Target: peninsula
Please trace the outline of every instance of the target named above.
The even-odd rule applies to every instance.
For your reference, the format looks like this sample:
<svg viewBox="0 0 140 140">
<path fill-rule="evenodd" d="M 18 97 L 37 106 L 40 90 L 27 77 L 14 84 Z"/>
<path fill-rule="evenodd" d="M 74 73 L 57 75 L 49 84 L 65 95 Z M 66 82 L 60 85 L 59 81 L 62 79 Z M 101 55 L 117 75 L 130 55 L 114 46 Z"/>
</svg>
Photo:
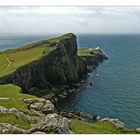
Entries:
<svg viewBox="0 0 140 140">
<path fill-rule="evenodd" d="M 105 119 L 94 124 L 91 124 L 86 122 L 82 122 L 80 117 L 73 113 L 72 117 L 68 118 L 64 116 L 63 117 L 64 113 L 58 113 L 57 104 L 70 95 L 70 93 L 75 91 L 75 89 L 79 87 L 87 77 L 89 72 L 93 71 L 99 63 L 108 58 L 99 48 L 88 48 L 78 49 L 76 35 L 71 33 L 55 38 L 47 40 L 43 40 L 14 49 L 11 49 L 0 52 L 0 133 L 7 134 L 40 134 L 57 133 L 61 134 L 80 133 L 139 133 L 139 129 L 135 130 L 130 130 L 123 127 L 123 123 L 117 120 L 111 120 Z"/>
</svg>

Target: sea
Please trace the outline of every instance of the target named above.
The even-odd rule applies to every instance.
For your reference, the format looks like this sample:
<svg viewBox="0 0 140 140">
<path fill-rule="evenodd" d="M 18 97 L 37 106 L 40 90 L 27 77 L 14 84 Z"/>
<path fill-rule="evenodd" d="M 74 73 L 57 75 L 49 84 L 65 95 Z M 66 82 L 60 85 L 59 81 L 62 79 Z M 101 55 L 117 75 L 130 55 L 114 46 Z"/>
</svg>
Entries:
<svg viewBox="0 0 140 140">
<path fill-rule="evenodd" d="M 71 111 L 79 111 L 87 113 L 96 114 L 101 118 L 112 118 L 116 119 L 116 118 L 125 123 L 125 127 L 131 128 L 135 128 L 140 127 L 140 34 L 107 34 L 77 34 L 78 48 L 93 48 L 99 46 L 108 57 L 109 59 L 100 64 L 94 72 L 89 76 L 84 84 L 80 89 L 74 96 L 74 97 L 63 103 L 60 107 L 62 110 Z M 0 51 L 11 48 L 15 48 L 25 44 L 40 40 L 58 36 L 58 35 L 54 34 L 44 35 L 32 35 L 10 34 L 0 34 Z M 89 84 L 92 83 L 92 86 Z"/>
</svg>

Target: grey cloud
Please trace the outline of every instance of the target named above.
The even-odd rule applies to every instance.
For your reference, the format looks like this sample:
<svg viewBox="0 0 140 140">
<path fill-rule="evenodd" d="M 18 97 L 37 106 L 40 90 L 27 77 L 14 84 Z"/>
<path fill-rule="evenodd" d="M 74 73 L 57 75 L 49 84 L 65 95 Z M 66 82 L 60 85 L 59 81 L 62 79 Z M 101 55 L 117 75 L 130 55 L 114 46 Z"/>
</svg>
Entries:
<svg viewBox="0 0 140 140">
<path fill-rule="evenodd" d="M 89 33 L 140 33 L 140 7 L 105 7 L 107 6 L 94 7 L 88 6 L 90 7 L 55 7 L 51 9 L 52 8 L 44 7 L 0 7 L 0 32 L 5 33 L 11 32 L 16 33 L 42 33 L 73 32 L 82 33 L 80 32 Z"/>
</svg>

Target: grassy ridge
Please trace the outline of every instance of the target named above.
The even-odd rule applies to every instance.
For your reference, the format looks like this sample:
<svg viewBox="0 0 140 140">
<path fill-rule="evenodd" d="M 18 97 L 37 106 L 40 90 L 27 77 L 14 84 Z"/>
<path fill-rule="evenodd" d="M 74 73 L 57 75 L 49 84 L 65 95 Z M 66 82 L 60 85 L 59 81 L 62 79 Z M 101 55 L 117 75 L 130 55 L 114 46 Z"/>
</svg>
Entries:
<svg viewBox="0 0 140 140">
<path fill-rule="evenodd" d="M 0 106 L 3 106 L 7 108 L 15 108 L 19 110 L 24 112 L 28 112 L 28 109 L 26 104 L 21 100 L 20 101 L 21 97 L 23 99 L 36 99 L 36 97 L 28 94 L 23 94 L 19 92 L 21 92 L 21 88 L 17 86 L 11 85 L 13 84 L 9 84 L 7 85 L 0 85 Z M 4 100 L 1 98 L 9 98 L 12 100 Z"/>
<path fill-rule="evenodd" d="M 91 123 L 85 122 L 79 120 L 73 119 L 72 122 L 71 127 L 73 132 L 77 134 L 139 134 L 139 132 L 138 131 L 125 128 L 121 129 L 116 128 L 113 124 L 107 121 L 99 122 L 95 123 Z"/>
<path fill-rule="evenodd" d="M 0 106 L 2 106 L 10 109 L 11 108 L 15 108 L 20 111 L 25 113 L 29 113 L 29 110 L 27 106 L 29 106 L 24 102 L 22 101 L 25 99 L 31 99 L 36 100 L 37 97 L 27 94 L 22 94 L 21 92 L 21 88 L 17 86 L 10 84 L 6 84 L 8 85 L 0 85 Z M 26 117 L 22 116 L 18 116 L 14 114 L 10 113 L 4 113 L 0 112 L 0 122 L 5 123 L 9 123 L 9 124 L 17 126 L 24 129 L 29 129 L 31 127 L 31 123 Z"/>
<path fill-rule="evenodd" d="M 48 55 L 46 54 L 48 53 L 54 49 L 54 47 L 42 46 L 44 47 L 37 47 L 23 50 L 15 51 L 16 49 L 12 51 L 11 50 L 1 53 L 0 54 L 0 77 L 6 75 L 7 75 L 13 72 L 18 68 L 29 63 L 39 59 L 40 58 L 44 55 Z M 10 61 L 10 66 L 9 64 Z M 9 63 L 8 61 L 9 59 Z"/>
<path fill-rule="evenodd" d="M 12 125 L 14 125 L 20 128 L 27 129 L 31 128 L 30 123 L 30 121 L 26 118 L 23 116 L 17 116 L 13 114 L 9 113 L 0 113 L 0 122 L 4 123 L 8 123 Z"/>
<path fill-rule="evenodd" d="M 62 39 L 67 39 L 73 37 L 73 34 L 70 33 L 59 37 L 47 40 L 44 40 L 40 41 L 25 45 L 15 49 L 9 49 L 5 51 L 1 52 L 0 53 L 0 77 L 7 75 L 14 72 L 17 69 L 22 66 L 39 59 L 44 55 L 46 55 L 57 47 L 53 46 L 48 46 L 48 43 L 56 43 L 60 41 Z"/>
</svg>

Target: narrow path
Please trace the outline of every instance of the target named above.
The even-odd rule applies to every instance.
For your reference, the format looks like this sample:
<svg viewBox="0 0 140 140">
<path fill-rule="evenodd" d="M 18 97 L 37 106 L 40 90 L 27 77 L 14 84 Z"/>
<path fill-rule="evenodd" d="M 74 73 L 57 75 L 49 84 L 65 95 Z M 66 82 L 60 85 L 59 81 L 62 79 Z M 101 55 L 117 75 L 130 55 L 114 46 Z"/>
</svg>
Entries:
<svg viewBox="0 0 140 140">
<path fill-rule="evenodd" d="M 6 58 L 9 64 L 8 63 L 7 68 L 9 68 L 12 63 L 11 62 L 7 56 L 6 57 Z"/>
</svg>

